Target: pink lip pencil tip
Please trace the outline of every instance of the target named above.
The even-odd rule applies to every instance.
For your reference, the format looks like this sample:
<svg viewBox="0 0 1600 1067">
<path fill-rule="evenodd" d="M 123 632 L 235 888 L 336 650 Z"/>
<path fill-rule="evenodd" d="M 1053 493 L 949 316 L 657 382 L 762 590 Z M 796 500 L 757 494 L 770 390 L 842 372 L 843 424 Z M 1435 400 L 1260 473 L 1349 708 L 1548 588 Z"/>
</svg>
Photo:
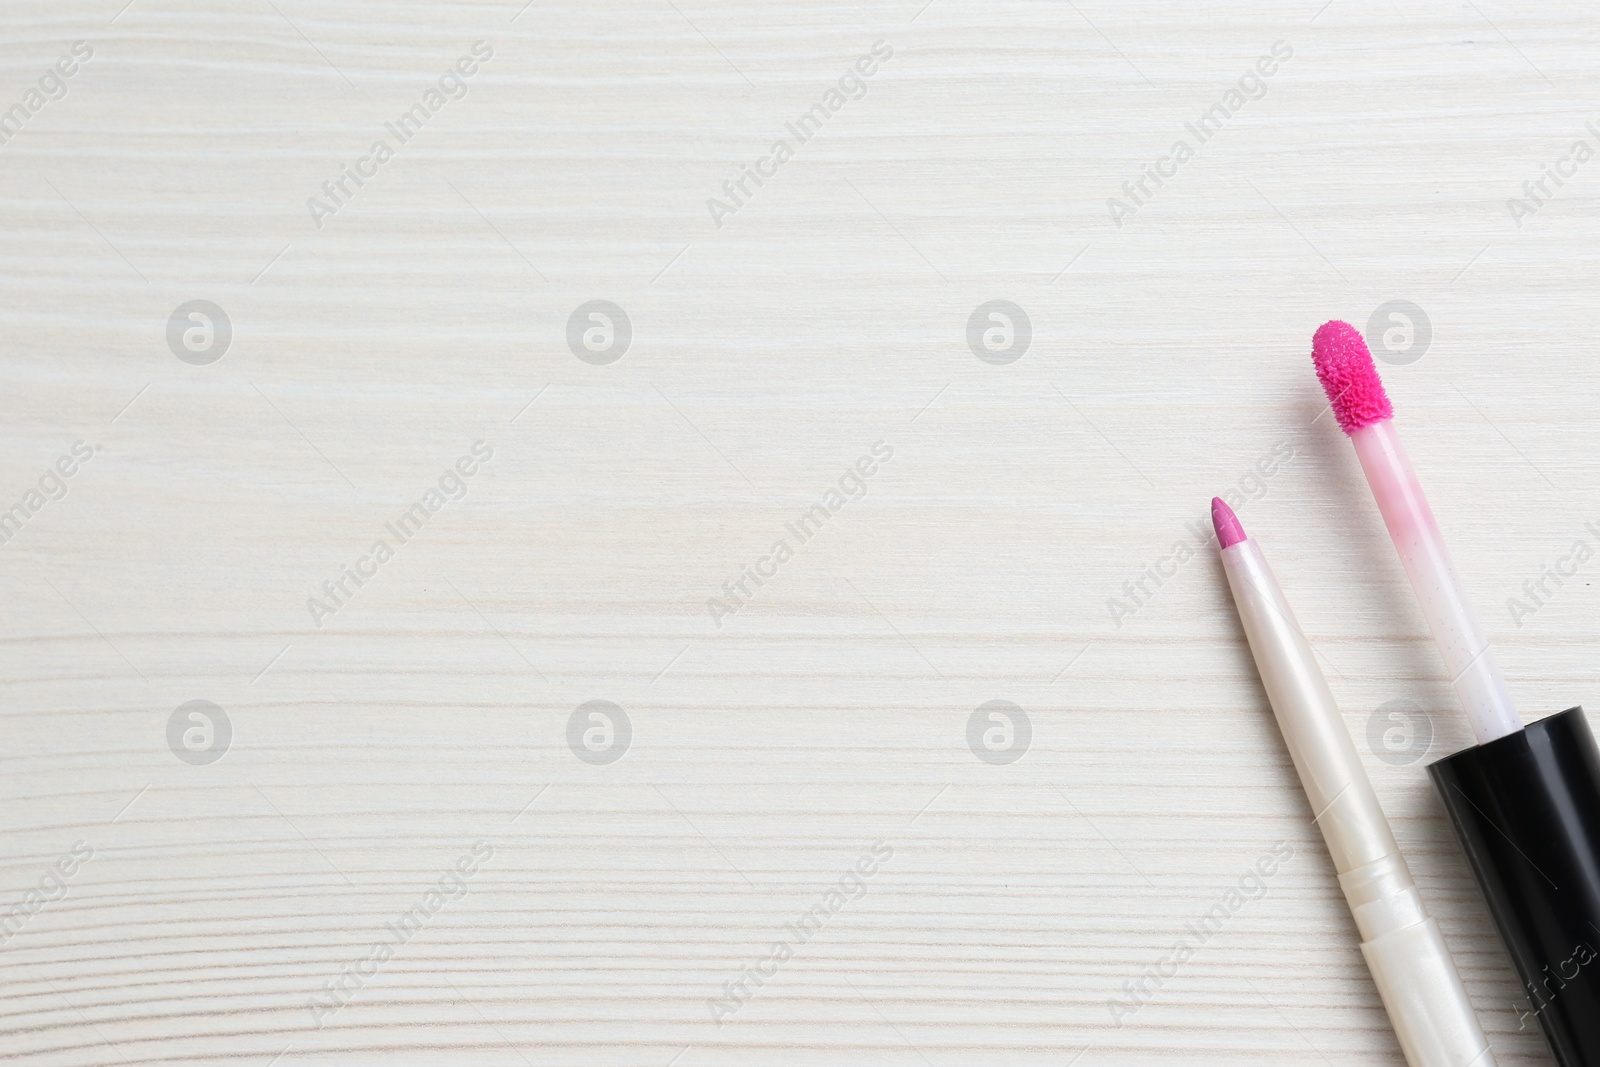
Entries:
<svg viewBox="0 0 1600 1067">
<path fill-rule="evenodd" d="M 1214 528 L 1219 541 L 1219 548 L 1224 549 L 1248 539 L 1235 513 L 1221 498 L 1214 497 L 1211 502 L 1211 512 Z"/>
</svg>

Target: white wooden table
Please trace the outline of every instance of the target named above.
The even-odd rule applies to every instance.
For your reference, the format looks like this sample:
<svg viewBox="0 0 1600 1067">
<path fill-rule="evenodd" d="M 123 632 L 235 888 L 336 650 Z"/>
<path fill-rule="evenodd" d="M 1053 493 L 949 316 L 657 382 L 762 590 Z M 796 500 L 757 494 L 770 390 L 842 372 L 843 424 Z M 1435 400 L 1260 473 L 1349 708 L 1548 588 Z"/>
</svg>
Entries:
<svg viewBox="0 0 1600 1067">
<path fill-rule="evenodd" d="M 1581 539 L 1600 545 L 1594 345 L 1600 167 L 1571 146 L 1599 147 L 1594 13 L 1504 3 L 985 3 L 757 4 L 727 0 L 416 2 L 14 0 L 1 10 L 0 151 L 0 462 L 3 736 L 0 752 L 0 1059 L 15 1064 L 1242 1065 L 1402 1063 L 1200 526 L 1211 494 L 1233 490 L 1327 662 L 1350 724 L 1503 1065 L 1550 1063 L 1422 769 L 1470 740 L 1349 449 L 1327 416 L 1307 356 L 1314 326 L 1409 302 L 1383 369 L 1416 463 L 1528 716 L 1596 700 L 1597 561 L 1518 618 L 1508 602 Z M 1127 993 L 1213 905 L 1242 884 L 1241 902 L 1164 984 Z"/>
</svg>

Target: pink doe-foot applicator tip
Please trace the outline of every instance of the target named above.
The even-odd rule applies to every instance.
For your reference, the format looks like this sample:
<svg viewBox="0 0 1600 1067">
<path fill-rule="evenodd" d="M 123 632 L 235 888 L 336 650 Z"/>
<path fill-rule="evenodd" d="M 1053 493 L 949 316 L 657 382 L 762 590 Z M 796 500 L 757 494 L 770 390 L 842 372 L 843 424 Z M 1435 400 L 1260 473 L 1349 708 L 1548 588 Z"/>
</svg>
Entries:
<svg viewBox="0 0 1600 1067">
<path fill-rule="evenodd" d="M 1219 548 L 1224 549 L 1248 539 L 1235 513 L 1221 498 L 1213 497 L 1211 504 L 1211 512 L 1215 531 L 1219 541 Z"/>
<path fill-rule="evenodd" d="M 1347 435 L 1376 422 L 1392 418 L 1394 413 L 1365 340 L 1356 328 L 1345 322 L 1334 320 L 1323 324 L 1314 334 L 1312 355 L 1316 372 L 1340 426 Z"/>
</svg>

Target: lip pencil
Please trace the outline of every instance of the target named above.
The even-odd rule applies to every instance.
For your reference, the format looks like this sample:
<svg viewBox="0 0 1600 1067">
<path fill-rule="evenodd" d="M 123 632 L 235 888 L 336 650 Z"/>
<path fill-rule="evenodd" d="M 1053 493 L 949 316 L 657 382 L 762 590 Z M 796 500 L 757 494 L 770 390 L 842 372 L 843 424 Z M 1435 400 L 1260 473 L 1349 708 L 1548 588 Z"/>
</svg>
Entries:
<svg viewBox="0 0 1600 1067">
<path fill-rule="evenodd" d="M 1600 1067 L 1600 893 L 1600 753 L 1581 707 L 1574 706 L 1524 727 L 1454 569 L 1433 513 L 1393 425 L 1394 411 L 1362 335 L 1350 324 L 1332 320 L 1314 332 L 1313 364 L 1339 424 L 1353 444 L 1379 510 L 1479 743 L 1427 767 L 1522 982 L 1531 1014 L 1536 1016 L 1558 1062 L 1565 1067 Z"/>
<path fill-rule="evenodd" d="M 1263 684 L 1332 859 L 1360 935 L 1362 951 L 1410 1067 L 1493 1067 L 1495 1061 L 1435 920 L 1428 915 L 1313 652 L 1257 543 L 1246 536 L 1235 514 L 1222 499 L 1212 499 L 1212 516 L 1225 572 Z"/>
</svg>

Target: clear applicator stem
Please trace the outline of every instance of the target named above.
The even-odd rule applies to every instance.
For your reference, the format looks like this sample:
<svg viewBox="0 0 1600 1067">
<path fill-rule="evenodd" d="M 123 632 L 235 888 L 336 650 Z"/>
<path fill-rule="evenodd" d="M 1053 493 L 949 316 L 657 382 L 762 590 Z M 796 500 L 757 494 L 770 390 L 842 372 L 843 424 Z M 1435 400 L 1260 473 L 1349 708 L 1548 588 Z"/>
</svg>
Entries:
<svg viewBox="0 0 1600 1067">
<path fill-rule="evenodd" d="M 1480 744 L 1520 731 L 1524 728 L 1505 681 L 1466 598 L 1435 519 L 1391 420 L 1383 419 L 1355 430 L 1349 434 L 1384 522 L 1451 677 L 1454 688 Z"/>
</svg>

